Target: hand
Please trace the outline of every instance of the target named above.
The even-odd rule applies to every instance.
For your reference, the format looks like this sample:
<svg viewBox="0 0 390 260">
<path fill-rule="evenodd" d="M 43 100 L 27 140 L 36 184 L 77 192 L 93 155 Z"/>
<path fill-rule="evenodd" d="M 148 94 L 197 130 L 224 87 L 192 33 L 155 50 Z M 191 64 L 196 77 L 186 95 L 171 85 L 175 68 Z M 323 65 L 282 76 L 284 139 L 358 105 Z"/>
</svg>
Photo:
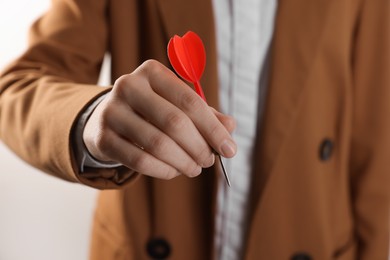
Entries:
<svg viewBox="0 0 390 260">
<path fill-rule="evenodd" d="M 150 59 L 144 63 L 132 73 L 121 77 L 115 82 L 112 90 L 97 107 L 89 119 L 84 130 L 83 139 L 89 152 L 98 160 L 107 161 L 116 161 L 142 174 L 164 179 L 170 179 L 181 174 L 194 177 L 200 174 L 202 168 L 211 167 L 214 163 L 215 157 L 212 149 L 225 157 L 233 157 L 236 152 L 236 145 L 229 133 L 235 128 L 235 121 L 230 117 L 222 114 L 210 107 L 189 87 L 171 71 L 159 62 Z"/>
</svg>

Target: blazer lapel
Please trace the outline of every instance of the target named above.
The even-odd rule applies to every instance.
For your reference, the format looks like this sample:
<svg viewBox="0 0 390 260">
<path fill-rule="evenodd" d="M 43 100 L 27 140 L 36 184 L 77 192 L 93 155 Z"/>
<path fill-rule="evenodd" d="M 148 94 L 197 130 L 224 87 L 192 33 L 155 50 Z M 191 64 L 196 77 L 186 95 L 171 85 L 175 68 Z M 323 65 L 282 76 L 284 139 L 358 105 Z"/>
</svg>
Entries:
<svg viewBox="0 0 390 260">
<path fill-rule="evenodd" d="M 328 17 L 328 12 L 331 1 L 327 0 L 320 0 L 316 1 L 306 0 L 280 0 L 275 23 L 275 29 L 271 52 L 269 83 L 263 120 L 258 135 L 258 139 L 256 143 L 258 154 L 255 155 L 253 188 L 252 201 L 253 205 L 252 209 L 255 210 L 267 182 L 275 165 L 278 161 L 280 152 L 284 142 L 288 136 L 291 128 L 294 123 L 294 114 L 295 116 L 308 78 L 311 72 L 312 65 L 316 58 L 321 41 L 322 33 L 325 23 Z"/>
</svg>

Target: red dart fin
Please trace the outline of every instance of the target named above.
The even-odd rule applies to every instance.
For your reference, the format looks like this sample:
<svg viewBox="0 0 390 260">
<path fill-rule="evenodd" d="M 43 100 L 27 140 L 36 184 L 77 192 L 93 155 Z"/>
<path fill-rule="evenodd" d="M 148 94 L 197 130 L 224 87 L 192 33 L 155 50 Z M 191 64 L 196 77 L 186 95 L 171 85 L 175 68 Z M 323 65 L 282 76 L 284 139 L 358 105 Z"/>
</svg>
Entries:
<svg viewBox="0 0 390 260">
<path fill-rule="evenodd" d="M 194 74 L 196 80 L 199 81 L 204 71 L 206 62 L 206 58 L 205 49 L 202 41 L 198 35 L 191 31 L 189 31 L 182 38 L 186 53 L 190 62 L 189 66 L 191 66 L 192 71 Z"/>
<path fill-rule="evenodd" d="M 194 84 L 196 92 L 205 100 L 205 97 L 202 89 L 200 85 L 200 79 L 203 73 L 205 68 L 206 58 L 205 49 L 202 41 L 198 35 L 193 32 L 189 31 L 182 38 L 176 35 L 172 38 L 170 40 L 168 44 L 168 56 L 171 63 L 176 72 L 184 79 Z"/>
<path fill-rule="evenodd" d="M 186 80 L 191 82 L 191 80 L 189 76 L 183 67 L 177 55 L 175 47 L 175 38 L 179 38 L 179 36 L 175 35 L 175 36 L 171 38 L 168 44 L 168 57 L 171 64 L 174 69 L 180 76 Z"/>
</svg>

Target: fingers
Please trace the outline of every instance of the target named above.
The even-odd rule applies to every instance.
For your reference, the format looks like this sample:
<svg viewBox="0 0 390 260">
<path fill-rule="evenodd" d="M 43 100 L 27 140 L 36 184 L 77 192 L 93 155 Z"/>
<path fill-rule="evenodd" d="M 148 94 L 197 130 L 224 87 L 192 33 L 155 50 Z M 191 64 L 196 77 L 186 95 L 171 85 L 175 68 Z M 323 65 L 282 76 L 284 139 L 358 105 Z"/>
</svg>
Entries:
<svg viewBox="0 0 390 260">
<path fill-rule="evenodd" d="M 168 164 L 158 159 L 136 146 L 130 143 L 126 140 L 112 132 L 112 135 L 106 135 L 105 139 L 99 143 L 101 150 L 106 152 L 107 156 L 121 163 L 129 168 L 134 170 L 145 175 L 168 180 L 181 175 L 175 168 Z"/>
<path fill-rule="evenodd" d="M 207 143 L 211 145 L 219 154 L 229 158 L 234 156 L 236 152 L 236 145 L 228 131 L 204 101 L 193 91 L 187 86 L 188 91 L 179 92 L 173 91 L 167 91 L 159 87 L 155 87 L 157 94 L 163 95 L 168 100 L 174 104 L 189 117 Z"/>
<path fill-rule="evenodd" d="M 196 176 L 200 174 L 202 169 L 176 142 L 163 132 L 153 125 L 146 121 L 128 107 L 121 105 L 123 106 L 118 106 L 115 115 L 109 118 L 109 124 L 112 125 L 113 130 L 128 142 L 133 143 L 142 148 L 147 153 L 169 165 L 178 171 L 190 177 Z M 131 162 L 125 162 L 124 163 L 131 166 Z"/>
<path fill-rule="evenodd" d="M 181 173 L 191 177 L 197 176 L 201 171 L 201 167 L 205 168 L 214 164 L 215 157 L 212 150 L 214 150 L 226 157 L 232 157 L 236 151 L 236 146 L 229 133 L 236 127 L 233 119 L 218 112 L 208 106 L 195 92 L 163 65 L 155 61 L 148 61 L 132 73 L 121 77 L 115 83 L 113 89 L 97 107 L 89 119 L 84 130 L 83 139 L 86 147 L 97 160 L 117 161 L 140 173 L 164 179 L 169 179 Z"/>
<path fill-rule="evenodd" d="M 191 177 L 195 177 L 201 173 L 201 167 L 179 146 L 170 138 L 154 126 L 149 123 L 132 111 L 128 104 L 120 101 L 112 95 L 108 95 L 98 106 L 88 121 L 83 134 L 84 142 L 87 147 L 89 152 L 96 158 L 103 161 L 116 161 L 140 173 L 159 178 L 168 179 L 175 177 L 180 173 Z"/>
<path fill-rule="evenodd" d="M 140 114 L 153 125 L 155 126 L 176 142 L 178 146 L 185 150 L 197 164 L 205 168 L 214 164 L 215 157 L 214 156 L 211 149 L 194 124 L 188 116 L 175 106 L 152 91 L 151 92 L 139 91 L 138 95 L 133 95 L 128 98 L 128 102 L 131 103 L 131 107 Z M 153 103 L 153 107 L 149 105 Z"/>
<path fill-rule="evenodd" d="M 174 105 L 189 117 L 201 135 L 209 145 L 210 145 L 219 153 L 225 157 L 229 158 L 234 156 L 236 152 L 236 145 L 229 133 L 213 112 L 203 100 L 189 87 L 182 81 L 175 76 L 170 70 L 158 63 L 151 61 L 139 69 L 141 70 L 145 70 L 148 75 L 149 83 L 152 89 L 159 95 Z"/>
</svg>

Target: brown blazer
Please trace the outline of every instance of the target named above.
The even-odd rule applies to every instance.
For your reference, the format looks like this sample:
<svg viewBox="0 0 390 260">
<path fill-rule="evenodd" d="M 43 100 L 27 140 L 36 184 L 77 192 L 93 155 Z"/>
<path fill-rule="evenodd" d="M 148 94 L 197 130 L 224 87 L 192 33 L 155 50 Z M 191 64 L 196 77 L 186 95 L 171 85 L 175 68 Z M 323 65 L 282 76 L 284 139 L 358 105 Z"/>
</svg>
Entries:
<svg viewBox="0 0 390 260">
<path fill-rule="evenodd" d="M 270 83 L 262 126 L 259 130 L 256 153 L 253 161 L 254 173 L 253 188 L 244 259 L 362 259 L 373 260 L 388 259 L 389 247 L 390 105 L 390 0 L 280 0 L 271 55 Z M 202 84 L 211 105 L 217 107 L 217 74 L 215 36 L 211 0 L 182 1 L 178 0 L 58 0 L 53 3 L 52 9 L 33 25 L 29 50 L 3 72 L 0 82 L 0 132 L 2 140 L 24 160 L 48 173 L 69 181 L 78 182 L 101 189 L 124 188 L 102 191 L 99 198 L 93 230 L 91 259 L 154 259 L 163 258 L 175 260 L 192 259 L 210 259 L 212 255 L 216 178 L 221 176 L 211 168 L 195 179 L 180 177 L 168 182 L 138 175 L 126 180 L 126 169 L 89 169 L 83 175 L 77 168 L 72 149 L 72 129 L 80 113 L 96 97 L 109 90 L 95 86 L 104 53 L 110 51 L 112 59 L 112 80 L 133 70 L 147 59 L 155 59 L 167 65 L 166 46 L 170 36 L 192 30 L 200 34 L 206 45 L 208 61 Z"/>
</svg>

